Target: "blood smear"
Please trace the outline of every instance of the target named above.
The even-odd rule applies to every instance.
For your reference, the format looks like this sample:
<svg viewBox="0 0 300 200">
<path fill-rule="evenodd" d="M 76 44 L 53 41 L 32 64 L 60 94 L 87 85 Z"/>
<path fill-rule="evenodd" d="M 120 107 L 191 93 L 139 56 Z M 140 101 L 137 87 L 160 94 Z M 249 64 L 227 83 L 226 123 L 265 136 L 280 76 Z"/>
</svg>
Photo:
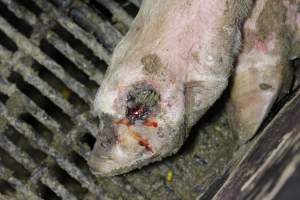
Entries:
<svg viewBox="0 0 300 200">
<path fill-rule="evenodd" d="M 158 123 L 156 121 L 152 120 L 146 119 L 143 124 L 146 126 L 151 127 L 157 128 L 158 127 Z"/>
</svg>

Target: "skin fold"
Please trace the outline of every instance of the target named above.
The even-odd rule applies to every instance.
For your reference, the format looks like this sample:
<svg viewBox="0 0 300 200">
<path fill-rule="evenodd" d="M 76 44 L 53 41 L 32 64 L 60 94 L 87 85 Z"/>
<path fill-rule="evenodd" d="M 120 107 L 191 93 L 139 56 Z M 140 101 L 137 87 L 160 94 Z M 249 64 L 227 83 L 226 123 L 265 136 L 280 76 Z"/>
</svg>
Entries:
<svg viewBox="0 0 300 200">
<path fill-rule="evenodd" d="M 101 120 L 97 140 L 89 158 L 89 165 L 94 173 L 104 176 L 110 176 L 120 174 L 145 165 L 177 152 L 187 137 L 190 129 L 220 96 L 228 84 L 228 80 L 234 68 L 233 64 L 238 55 L 241 44 L 241 32 L 243 32 L 244 40 L 242 51 L 238 58 L 236 76 L 234 80 L 232 97 L 228 107 L 232 115 L 231 122 L 236 125 L 238 131 L 243 129 L 247 117 L 258 117 L 252 114 L 244 116 L 237 111 L 245 107 L 245 101 L 251 101 L 255 109 L 261 107 L 256 104 L 262 99 L 269 104 L 264 112 L 260 113 L 259 120 L 252 122 L 258 126 L 269 109 L 282 89 L 284 80 L 289 74 L 277 75 L 283 72 L 290 50 L 288 41 L 294 38 L 297 28 L 291 16 L 291 23 L 288 27 L 289 31 L 286 37 L 281 25 L 288 23 L 282 19 L 288 12 L 281 6 L 289 6 L 292 0 L 287 1 L 288 5 L 284 5 L 281 0 L 275 1 L 281 3 L 280 7 L 274 4 L 269 0 L 259 0 L 254 4 L 249 0 L 145 0 L 142 4 L 140 10 L 129 31 L 115 49 L 110 66 L 95 99 L 95 110 Z M 274 19 L 281 23 L 269 29 L 257 21 L 264 21 L 263 13 L 269 14 L 266 10 L 266 2 L 273 5 L 271 12 L 280 11 L 281 16 Z M 263 88 L 269 89 L 270 84 L 274 93 L 266 95 L 255 89 L 244 89 L 243 80 L 250 81 L 255 80 Z M 275 80 L 259 78 L 254 74 L 242 73 L 252 68 L 257 69 L 259 73 L 273 76 Z M 250 98 L 254 90 L 260 99 L 245 99 L 239 92 L 241 87 Z M 245 140 L 257 129 L 251 124 L 251 132 L 241 134 L 241 138 Z M 255 14 L 252 14 L 243 27 L 242 25 L 254 6 Z M 268 19 L 266 23 L 271 23 L 273 19 Z M 270 66 L 270 71 L 264 66 Z"/>
</svg>

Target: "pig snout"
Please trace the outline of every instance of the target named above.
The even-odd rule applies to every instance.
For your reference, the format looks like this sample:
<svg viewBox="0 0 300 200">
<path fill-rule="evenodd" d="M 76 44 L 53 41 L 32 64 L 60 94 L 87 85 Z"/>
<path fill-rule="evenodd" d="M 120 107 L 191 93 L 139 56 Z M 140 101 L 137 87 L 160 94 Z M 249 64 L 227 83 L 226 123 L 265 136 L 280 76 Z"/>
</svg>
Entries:
<svg viewBox="0 0 300 200">
<path fill-rule="evenodd" d="M 113 106 L 110 111 L 106 108 L 100 107 L 98 111 L 100 121 L 99 134 L 94 148 L 90 158 L 89 163 L 94 173 L 106 176 L 118 174 L 129 171 L 129 170 L 146 164 L 156 159 L 160 159 L 162 155 L 172 152 L 177 148 L 176 141 L 181 141 L 177 137 L 183 135 L 176 133 L 183 132 L 179 127 L 183 127 L 184 105 L 183 96 L 183 92 L 177 89 L 168 88 L 164 90 L 157 88 L 157 89 L 145 82 L 140 82 L 127 86 L 123 86 L 119 89 L 115 89 L 116 93 L 115 97 L 110 96 L 109 93 L 99 94 L 96 99 L 96 103 L 104 101 L 113 101 Z"/>
<path fill-rule="evenodd" d="M 99 90 L 95 102 L 95 109 L 101 121 L 96 143 L 89 159 L 89 164 L 95 174 L 109 176 L 123 173 L 161 159 L 178 151 L 186 138 L 191 127 L 208 109 L 219 97 L 227 85 L 228 78 L 232 69 L 233 59 L 237 53 L 240 45 L 240 27 L 253 1 L 247 0 L 153 0 L 149 1 L 145 0 L 141 6 L 140 10 L 129 31 L 115 49 L 110 66 Z"/>
</svg>

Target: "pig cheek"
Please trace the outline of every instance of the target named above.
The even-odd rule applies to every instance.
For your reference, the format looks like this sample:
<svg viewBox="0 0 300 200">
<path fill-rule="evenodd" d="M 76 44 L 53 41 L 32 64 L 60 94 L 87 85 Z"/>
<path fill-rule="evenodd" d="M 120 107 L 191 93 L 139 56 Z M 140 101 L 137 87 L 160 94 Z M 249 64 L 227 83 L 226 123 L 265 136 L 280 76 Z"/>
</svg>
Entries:
<svg viewBox="0 0 300 200">
<path fill-rule="evenodd" d="M 171 85 L 161 92 L 161 99 L 160 105 L 161 111 L 159 115 L 159 119 L 160 118 L 167 123 L 166 124 L 172 125 L 177 124 L 183 120 L 185 109 L 185 102 L 184 89 L 183 84 L 178 86 L 175 85 Z"/>
</svg>

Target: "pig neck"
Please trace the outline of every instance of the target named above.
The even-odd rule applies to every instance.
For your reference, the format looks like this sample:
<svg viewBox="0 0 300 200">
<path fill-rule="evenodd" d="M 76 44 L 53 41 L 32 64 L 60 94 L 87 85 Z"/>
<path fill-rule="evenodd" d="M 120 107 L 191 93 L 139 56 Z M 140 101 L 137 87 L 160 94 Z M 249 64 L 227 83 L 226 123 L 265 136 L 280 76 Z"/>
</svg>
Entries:
<svg viewBox="0 0 300 200">
<path fill-rule="evenodd" d="M 175 75 L 181 75 L 176 79 L 181 82 L 216 80 L 226 81 L 230 73 L 234 56 L 238 51 L 240 40 L 240 30 L 241 24 L 250 9 L 252 1 L 248 0 L 152 0 L 143 2 L 140 12 L 134 21 L 130 30 L 127 35 L 127 40 L 122 42 L 123 48 L 123 52 L 119 52 L 112 62 L 122 62 L 139 63 L 141 58 L 146 55 L 153 54 L 159 55 L 160 59 L 167 68 Z"/>
</svg>

